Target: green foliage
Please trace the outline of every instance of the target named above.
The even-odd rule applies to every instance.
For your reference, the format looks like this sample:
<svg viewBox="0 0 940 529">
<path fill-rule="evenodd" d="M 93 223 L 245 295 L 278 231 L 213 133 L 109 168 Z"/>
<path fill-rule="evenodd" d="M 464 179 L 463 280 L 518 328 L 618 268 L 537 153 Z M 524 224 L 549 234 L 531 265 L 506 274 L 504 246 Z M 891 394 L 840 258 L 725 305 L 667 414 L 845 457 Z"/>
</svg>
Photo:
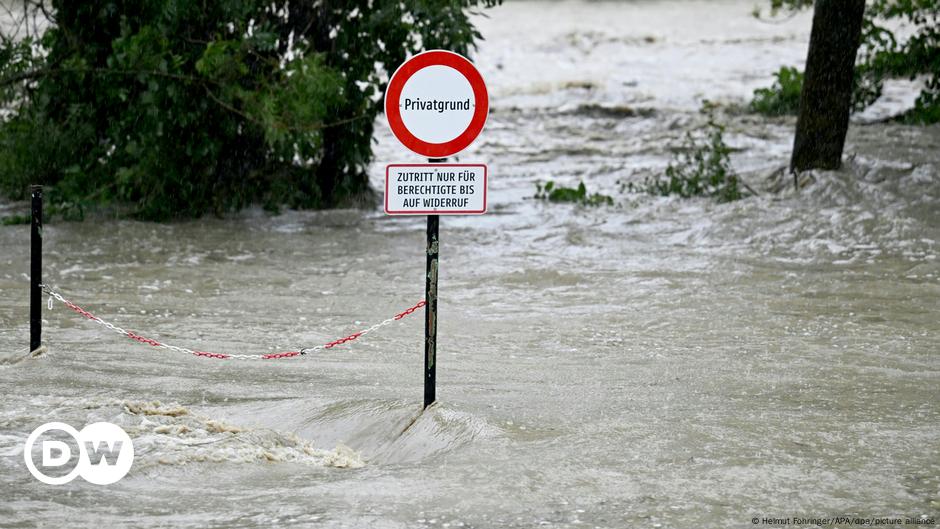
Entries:
<svg viewBox="0 0 940 529">
<path fill-rule="evenodd" d="M 779 12 L 784 11 L 793 12 L 805 8 L 813 6 L 813 0 L 770 0 L 771 8 L 771 14 L 776 16 Z M 755 12 L 759 17 L 759 10 Z"/>
<path fill-rule="evenodd" d="M 584 182 L 580 182 L 577 188 L 566 187 L 556 184 L 550 180 L 543 185 L 540 181 L 536 183 L 536 193 L 534 198 L 551 202 L 565 203 L 573 203 L 584 206 L 614 205 L 613 198 L 607 195 L 596 193 L 589 194 Z"/>
<path fill-rule="evenodd" d="M 861 41 L 855 72 L 855 80 L 853 90 L 853 107 L 857 112 L 872 104 L 881 96 L 885 80 L 893 78 L 924 79 L 924 86 L 915 103 L 914 107 L 901 118 L 904 122 L 922 124 L 940 122 L 940 0 L 874 0 L 868 2 L 863 23 Z M 794 12 L 813 5 L 811 0 L 770 0 L 772 15 L 782 11 Z M 885 27 L 886 22 L 903 25 L 909 36 L 900 40 L 894 33 Z"/>
<path fill-rule="evenodd" d="M 686 134 L 685 142 L 665 171 L 665 177 L 648 178 L 644 183 L 643 188 L 646 192 L 663 196 L 676 195 L 685 198 L 700 196 L 711 197 L 722 203 L 737 200 L 743 197 L 740 182 L 730 163 L 730 149 L 725 142 L 723 136 L 725 128 L 716 122 L 711 113 L 705 127 L 696 136 L 691 133 Z"/>
<path fill-rule="evenodd" d="M 25 198 L 27 183 L 46 183 L 53 212 L 79 219 L 90 208 L 129 211 L 137 217 L 156 220 L 223 213 L 257 202 L 272 210 L 281 207 L 331 207 L 369 196 L 366 168 L 371 160 L 372 133 L 387 75 L 410 54 L 426 48 L 448 48 L 465 54 L 479 35 L 469 22 L 467 10 L 475 6 L 494 6 L 499 0 L 416 0 L 406 3 L 361 0 L 309 2 L 226 0 L 205 3 L 186 0 L 94 0 L 86 2 L 51 1 L 52 25 L 40 36 L 35 32 L 25 38 L 3 38 L 0 44 L 0 104 L 9 111 L 0 124 L 0 193 L 15 199 Z"/>
<path fill-rule="evenodd" d="M 7 216 L 0 219 L 0 225 L 6 226 L 13 225 L 23 225 L 31 223 L 31 217 L 27 215 L 10 215 L 12 216 Z"/>
<path fill-rule="evenodd" d="M 755 112 L 769 116 L 794 115 L 798 113 L 803 80 L 803 73 L 794 67 L 782 67 L 775 75 L 776 80 L 771 87 L 754 90 L 754 97 L 750 104 L 750 109 Z"/>
<path fill-rule="evenodd" d="M 910 123 L 925 124 L 940 122 L 940 3 L 936 0 L 874 0 L 867 7 L 859 65 L 856 69 L 857 93 L 863 96 L 855 98 L 860 106 L 869 104 L 880 96 L 884 80 L 891 78 L 924 79 L 924 86 L 913 107 L 902 119 Z M 896 35 L 880 25 L 882 21 L 893 21 L 904 25 L 911 31 L 910 36 L 902 40 L 897 39 Z"/>
</svg>

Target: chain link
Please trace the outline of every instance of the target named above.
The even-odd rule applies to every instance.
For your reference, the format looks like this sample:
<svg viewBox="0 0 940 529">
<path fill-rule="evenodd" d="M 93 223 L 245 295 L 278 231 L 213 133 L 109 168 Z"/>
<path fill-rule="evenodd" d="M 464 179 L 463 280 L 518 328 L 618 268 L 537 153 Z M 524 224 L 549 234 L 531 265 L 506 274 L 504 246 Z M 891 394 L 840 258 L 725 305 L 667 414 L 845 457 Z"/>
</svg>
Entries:
<svg viewBox="0 0 940 529">
<path fill-rule="evenodd" d="M 279 353 L 259 354 L 226 354 L 197 351 L 187 348 L 163 343 L 140 335 L 117 326 L 98 317 L 70 301 L 47 285 L 41 283 L 40 288 L 50 296 L 48 309 L 52 310 L 52 299 L 57 300 L 73 311 L 94 322 L 116 333 L 141 343 L 183 354 L 218 359 L 255 360 L 261 360 L 280 359 L 306 355 L 312 352 L 331 348 L 354 340 L 404 318 L 425 305 L 425 301 L 421 301 L 414 306 L 396 315 L 363 330 L 325 344 L 304 348 L 298 350 Z"/>
</svg>

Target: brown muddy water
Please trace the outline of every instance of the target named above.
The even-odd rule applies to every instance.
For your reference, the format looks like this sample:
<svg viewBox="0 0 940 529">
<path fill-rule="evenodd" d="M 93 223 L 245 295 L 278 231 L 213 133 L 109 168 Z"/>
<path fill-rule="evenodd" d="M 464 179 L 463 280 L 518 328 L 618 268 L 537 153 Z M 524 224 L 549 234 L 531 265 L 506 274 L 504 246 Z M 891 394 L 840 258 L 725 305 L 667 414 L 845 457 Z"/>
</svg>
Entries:
<svg viewBox="0 0 940 529">
<path fill-rule="evenodd" d="M 723 111 L 734 166 L 761 195 L 729 204 L 653 197 L 622 191 L 623 185 L 662 171 L 685 131 L 701 126 L 700 99 L 740 104 L 781 65 L 802 63 L 810 21 L 805 15 L 777 25 L 755 22 L 748 2 L 517 3 L 501 6 L 479 24 L 486 39 L 475 58 L 490 84 L 492 112 L 482 138 L 460 161 L 491 164 L 491 211 L 485 216 L 442 219 L 438 404 L 401 435 L 421 407 L 422 320 L 416 316 L 354 343 L 306 357 L 272 362 L 228 362 L 184 356 L 136 344 L 79 318 L 60 305 L 43 312 L 48 354 L 16 363 L 27 339 L 28 228 L 0 227 L 0 391 L 0 527 L 504 527 L 750 527 L 752 517 L 939 516 L 940 492 L 940 129 L 865 123 L 901 108 L 913 98 L 909 84 L 893 84 L 882 104 L 855 119 L 850 134 L 844 171 L 816 174 L 804 189 L 768 191 L 767 176 L 787 161 L 794 123 Z M 389 317 L 423 297 L 423 218 L 388 218 L 378 206 L 364 211 L 288 212 L 274 217 L 253 209 L 233 218 L 158 225 L 125 220 L 47 225 L 45 281 L 115 324 L 198 350 L 262 354 L 321 343 Z M 78 427 L 101 419 L 122 425 L 134 440 L 137 456 L 129 476 L 103 488 L 79 480 L 54 489 L 31 478 L 23 462 L 23 442 L 34 427 L 56 419 Z M 535 181 L 550 179 L 614 195 L 615 206 L 587 208 L 534 201 Z M 381 128 L 373 177 L 378 188 L 385 163 L 415 161 Z"/>
</svg>

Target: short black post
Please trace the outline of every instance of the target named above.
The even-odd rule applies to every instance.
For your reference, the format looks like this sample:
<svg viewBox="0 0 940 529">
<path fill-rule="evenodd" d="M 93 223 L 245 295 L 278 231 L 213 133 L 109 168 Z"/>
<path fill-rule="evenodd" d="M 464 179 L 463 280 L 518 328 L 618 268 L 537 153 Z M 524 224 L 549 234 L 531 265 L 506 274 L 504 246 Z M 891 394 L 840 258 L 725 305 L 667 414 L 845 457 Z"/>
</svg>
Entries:
<svg viewBox="0 0 940 529">
<path fill-rule="evenodd" d="M 30 352 L 35 351 L 41 347 L 41 301 L 42 291 L 41 287 L 42 281 L 41 275 L 42 269 L 42 216 L 43 198 L 41 185 L 31 185 L 31 243 L 30 266 Z"/>
<path fill-rule="evenodd" d="M 436 401 L 436 346 L 438 315 L 438 281 L 439 259 L 439 215 L 427 215 L 426 282 L 425 358 L 424 381 L 424 409 Z M 443 162 L 447 159 L 428 159 L 432 163 L 438 163 Z"/>
</svg>

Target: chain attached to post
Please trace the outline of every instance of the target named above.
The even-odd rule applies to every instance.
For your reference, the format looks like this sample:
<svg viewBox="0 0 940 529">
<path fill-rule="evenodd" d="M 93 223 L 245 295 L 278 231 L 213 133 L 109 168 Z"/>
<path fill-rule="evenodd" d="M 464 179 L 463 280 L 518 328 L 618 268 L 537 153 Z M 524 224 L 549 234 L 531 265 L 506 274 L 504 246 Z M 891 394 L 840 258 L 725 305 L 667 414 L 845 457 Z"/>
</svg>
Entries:
<svg viewBox="0 0 940 529">
<path fill-rule="evenodd" d="M 382 321 L 370 327 L 347 336 L 327 343 L 297 350 L 277 353 L 259 354 L 227 354 L 198 351 L 183 347 L 167 344 L 138 334 L 115 325 L 98 317 L 67 299 L 47 285 L 39 284 L 41 290 L 49 295 L 50 310 L 53 299 L 57 300 L 73 311 L 90 320 L 116 333 L 143 344 L 184 354 L 216 359 L 253 360 L 271 360 L 289 358 L 306 355 L 311 352 L 335 347 L 352 341 L 402 319 L 411 314 L 426 304 L 424 300 L 392 317 Z"/>
</svg>

